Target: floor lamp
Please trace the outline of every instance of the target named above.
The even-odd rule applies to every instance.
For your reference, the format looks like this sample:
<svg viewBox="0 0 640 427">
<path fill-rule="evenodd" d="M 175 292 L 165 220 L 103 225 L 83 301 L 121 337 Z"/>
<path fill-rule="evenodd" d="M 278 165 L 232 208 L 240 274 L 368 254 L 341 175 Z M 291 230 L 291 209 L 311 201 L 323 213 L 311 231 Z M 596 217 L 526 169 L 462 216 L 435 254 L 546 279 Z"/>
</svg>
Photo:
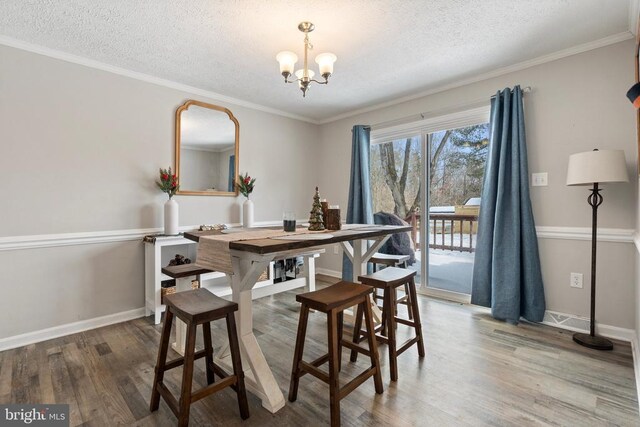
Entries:
<svg viewBox="0 0 640 427">
<path fill-rule="evenodd" d="M 591 261 L 591 296 L 590 319 L 590 333 L 574 333 L 573 340 L 577 343 L 593 349 L 604 350 L 614 349 L 611 340 L 595 335 L 595 306 L 596 284 L 596 257 L 597 235 L 597 209 L 603 203 L 603 198 L 600 192 L 599 183 L 628 182 L 628 178 L 624 153 L 622 150 L 596 150 L 574 154 L 570 156 L 569 161 L 566 185 L 592 185 L 591 192 L 587 200 L 592 209 L 592 238 Z"/>
</svg>

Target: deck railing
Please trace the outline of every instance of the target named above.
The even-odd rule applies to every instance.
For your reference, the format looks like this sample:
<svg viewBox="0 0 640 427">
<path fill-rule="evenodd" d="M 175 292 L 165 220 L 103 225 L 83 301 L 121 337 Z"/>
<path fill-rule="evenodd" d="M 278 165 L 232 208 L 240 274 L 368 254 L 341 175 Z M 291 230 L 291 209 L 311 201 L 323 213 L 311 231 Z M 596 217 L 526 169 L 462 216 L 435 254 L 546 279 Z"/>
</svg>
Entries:
<svg viewBox="0 0 640 427">
<path fill-rule="evenodd" d="M 478 216 L 466 214 L 450 214 L 434 213 L 429 215 L 430 226 L 429 241 L 429 248 L 466 252 L 475 252 L 473 237 L 477 231 L 477 224 Z M 419 225 L 421 218 L 421 214 L 417 213 L 413 213 L 404 219 L 412 225 L 411 238 L 417 251 L 419 248 L 418 235 Z M 459 241 L 456 241 L 455 237 L 459 237 Z M 466 241 L 464 236 L 469 236 Z"/>
</svg>

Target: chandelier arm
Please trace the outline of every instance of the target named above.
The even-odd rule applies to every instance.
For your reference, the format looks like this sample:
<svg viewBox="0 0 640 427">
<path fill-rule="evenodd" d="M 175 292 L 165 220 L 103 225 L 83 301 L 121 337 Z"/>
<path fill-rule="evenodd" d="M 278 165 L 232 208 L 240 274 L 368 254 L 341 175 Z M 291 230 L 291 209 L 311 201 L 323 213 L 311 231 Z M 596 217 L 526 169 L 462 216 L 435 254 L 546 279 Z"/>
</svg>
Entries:
<svg viewBox="0 0 640 427">
<path fill-rule="evenodd" d="M 314 82 L 318 84 L 322 84 L 324 85 L 328 84 L 328 80 L 323 81 L 319 81 L 315 79 L 311 79 L 310 78 L 309 83 Z M 302 79 L 290 80 L 286 79 L 288 80 L 285 80 L 285 83 L 296 83 L 304 81 Z"/>
</svg>

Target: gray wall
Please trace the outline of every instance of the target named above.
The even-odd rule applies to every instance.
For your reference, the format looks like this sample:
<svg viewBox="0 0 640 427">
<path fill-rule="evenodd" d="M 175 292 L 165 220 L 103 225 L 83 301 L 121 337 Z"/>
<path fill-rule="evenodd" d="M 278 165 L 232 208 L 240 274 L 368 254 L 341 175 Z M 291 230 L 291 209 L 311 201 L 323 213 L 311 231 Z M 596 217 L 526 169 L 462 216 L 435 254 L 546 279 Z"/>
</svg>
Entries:
<svg viewBox="0 0 640 427">
<path fill-rule="evenodd" d="M 284 208 L 296 211 L 298 218 L 307 218 L 314 185 L 319 185 L 322 196 L 346 209 L 350 155 L 350 130 L 353 124 L 374 124 L 419 113 L 455 107 L 492 95 L 498 89 L 519 84 L 535 89 L 525 99 L 530 172 L 549 172 L 549 187 L 532 188 L 532 200 L 538 226 L 591 227 L 586 188 L 564 186 L 568 154 L 597 147 L 625 149 L 631 177 L 636 175 L 635 115 L 624 95 L 633 80 L 633 43 L 629 41 L 320 126 L 234 105 L 0 45 L 0 167 L 6 177 L 0 181 L 1 200 L 0 242 L 23 236 L 44 235 L 142 229 L 162 226 L 162 206 L 166 198 L 154 185 L 158 168 L 173 165 L 174 110 L 187 99 L 198 99 L 229 108 L 240 121 L 240 170 L 259 178 L 253 196 L 257 221 L 278 220 Z M 22 250 L 0 251 L 0 284 L 3 290 L 0 308 L 9 321 L 0 323 L 0 338 L 143 307 L 143 243 L 133 241 Z M 601 300 L 596 318 L 604 324 L 640 330 L 640 317 L 636 318 L 640 282 L 634 269 L 638 258 L 631 243 L 602 243 L 599 255 Z M 588 273 L 589 253 L 588 241 L 541 239 L 540 246 L 549 310 L 588 317 L 588 286 L 581 290 L 569 288 L 569 271 Z M 181 226 L 240 221 L 240 205 L 244 198 L 178 196 Z M 636 229 L 637 180 L 629 184 L 607 187 L 599 221 L 602 228 Z M 330 249 L 319 261 L 319 267 L 339 271 L 338 259 Z"/>
<path fill-rule="evenodd" d="M 500 89 L 518 84 L 533 87 L 533 92 L 525 95 L 525 112 L 530 172 L 549 172 L 549 187 L 532 187 L 531 196 L 537 226 L 558 227 L 591 227 L 591 211 L 585 200 L 588 194 L 586 187 L 565 187 L 568 156 L 573 153 L 599 148 L 625 149 L 630 177 L 636 177 L 636 153 L 635 114 L 624 94 L 634 81 L 634 42 L 627 41 L 505 75 L 323 125 L 321 129 L 320 174 L 319 184 L 324 197 L 331 203 L 347 207 L 351 142 L 351 129 L 354 124 L 377 124 L 421 113 L 451 109 L 490 96 Z M 548 310 L 589 317 L 588 286 L 590 251 L 589 241 L 540 239 L 540 248 Z M 635 329 L 634 274 L 634 248 L 628 243 L 601 243 L 598 258 L 600 289 L 597 319 L 601 324 Z M 603 228 L 635 229 L 636 225 L 637 180 L 632 179 L 629 184 L 606 186 L 603 193 L 605 200 L 599 211 L 599 226 Z M 319 260 L 318 267 L 330 270 L 340 270 L 339 258 L 331 250 Z M 586 284 L 583 289 L 569 288 L 569 272 L 583 272 Z"/>
<path fill-rule="evenodd" d="M 303 218 L 309 208 L 318 170 L 314 160 L 319 130 L 316 125 L 234 105 L 12 48 L 0 46 L 0 165 L 4 178 L 0 180 L 0 241 L 22 236 L 78 233 L 162 227 L 162 207 L 167 197 L 154 184 L 160 167 L 167 167 L 174 162 L 174 111 L 187 99 L 196 99 L 230 108 L 240 123 L 240 169 L 258 178 L 253 196 L 256 221 L 280 219 L 285 205 Z M 143 245 L 140 241 L 50 248 L 0 251 L 0 284 L 3 295 L 0 306 L 4 321 L 0 323 L 0 338 L 143 307 L 144 273 Z M 241 197 L 214 197 L 176 196 L 180 209 L 180 226 L 240 221 Z"/>
</svg>

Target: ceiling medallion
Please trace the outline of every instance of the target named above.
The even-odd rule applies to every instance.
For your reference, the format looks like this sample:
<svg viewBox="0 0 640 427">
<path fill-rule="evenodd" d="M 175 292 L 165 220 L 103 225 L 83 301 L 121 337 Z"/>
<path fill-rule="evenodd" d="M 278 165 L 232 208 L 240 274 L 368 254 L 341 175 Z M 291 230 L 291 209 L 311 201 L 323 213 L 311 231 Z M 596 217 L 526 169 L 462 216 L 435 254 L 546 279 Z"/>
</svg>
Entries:
<svg viewBox="0 0 640 427">
<path fill-rule="evenodd" d="M 298 82 L 299 86 L 302 91 L 304 98 L 311 82 L 322 84 L 327 84 L 329 76 L 333 73 L 333 65 L 337 58 L 333 53 L 322 53 L 315 57 L 315 61 L 318 65 L 320 74 L 324 79 L 324 81 L 320 81 L 313 79 L 315 72 L 308 68 L 308 51 L 314 48 L 309 39 L 309 33 L 314 30 L 315 26 L 310 22 L 303 22 L 298 25 L 298 29 L 305 34 L 304 43 L 304 63 L 302 69 L 295 71 L 295 75 L 296 79 L 289 80 L 292 74 L 298 58 L 295 53 L 288 51 L 283 51 L 277 54 L 276 58 L 280 66 L 280 71 L 285 79 L 285 83 L 293 83 Z"/>
</svg>

